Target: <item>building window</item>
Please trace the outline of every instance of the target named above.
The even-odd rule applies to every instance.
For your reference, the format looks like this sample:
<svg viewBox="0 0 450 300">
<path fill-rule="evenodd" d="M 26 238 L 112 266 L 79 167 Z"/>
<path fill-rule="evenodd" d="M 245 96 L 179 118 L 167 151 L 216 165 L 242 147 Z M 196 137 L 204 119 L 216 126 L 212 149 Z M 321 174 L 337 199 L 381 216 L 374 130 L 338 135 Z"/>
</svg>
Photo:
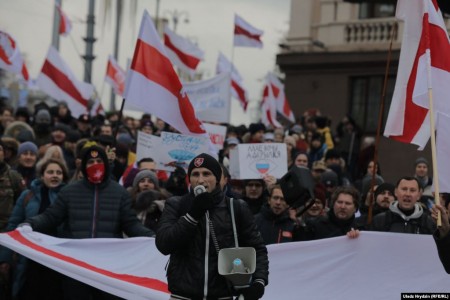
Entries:
<svg viewBox="0 0 450 300">
<path fill-rule="evenodd" d="M 367 134 L 375 134 L 377 129 L 378 119 L 381 97 L 383 89 L 384 76 L 372 76 L 368 77 L 355 77 L 351 79 L 351 99 L 349 112 L 351 116 L 362 130 Z M 395 77 L 389 77 L 388 80 L 384 108 L 383 123 L 383 127 L 386 121 L 393 93 L 395 82 Z"/>
<path fill-rule="evenodd" d="M 395 16 L 395 4 L 388 4 L 374 3 L 366 2 L 360 4 L 359 17 L 360 19 L 379 18 L 384 18 L 391 17 Z"/>
</svg>

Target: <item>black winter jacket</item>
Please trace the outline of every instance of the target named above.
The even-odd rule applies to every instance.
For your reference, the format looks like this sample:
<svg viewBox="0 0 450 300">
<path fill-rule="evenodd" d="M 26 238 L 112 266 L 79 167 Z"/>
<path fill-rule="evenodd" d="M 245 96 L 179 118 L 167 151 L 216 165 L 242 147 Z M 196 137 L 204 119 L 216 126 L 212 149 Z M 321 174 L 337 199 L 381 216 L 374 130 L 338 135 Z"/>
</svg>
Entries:
<svg viewBox="0 0 450 300">
<path fill-rule="evenodd" d="M 415 209 L 412 215 L 406 216 L 398 207 L 398 201 L 394 201 L 390 206 L 388 211 L 375 216 L 369 229 L 373 231 L 377 231 L 401 233 L 422 234 L 433 234 L 436 228 L 432 219 L 427 213 L 423 211 L 422 207 L 418 204 L 415 205 Z"/>
<path fill-rule="evenodd" d="M 439 257 L 444 268 L 447 273 L 450 274 L 450 234 L 447 234 L 445 237 L 441 238 L 438 230 L 437 229 L 433 235 L 437 248 L 439 256 Z"/>
<path fill-rule="evenodd" d="M 137 217 L 135 212 L 131 208 L 131 201 L 129 193 L 121 186 L 117 183 L 108 179 L 97 185 L 93 185 L 85 179 L 69 184 L 60 191 L 54 204 L 41 214 L 27 220 L 25 222 L 30 224 L 35 231 L 41 232 L 45 232 L 62 224 L 62 232 L 60 237 L 80 239 L 83 238 L 123 238 L 122 232 L 126 233 L 129 237 L 140 236 L 154 236 L 154 233 L 141 224 Z"/>
<path fill-rule="evenodd" d="M 275 215 L 266 203 L 261 209 L 260 213 L 255 216 L 255 221 L 266 245 L 271 244 L 290 242 L 292 241 L 292 233 L 295 224 L 294 221 L 289 218 L 289 214 L 287 210 L 279 215 Z"/>
<path fill-rule="evenodd" d="M 167 269 L 168 285 L 170 293 L 190 298 L 201 299 L 205 296 L 209 298 L 217 298 L 230 296 L 225 278 L 218 274 L 218 256 L 211 237 L 210 228 L 206 220 L 206 214 L 195 224 L 187 215 L 193 199 L 192 193 L 181 197 L 174 197 L 167 200 L 162 216 L 159 222 L 156 238 L 156 246 L 163 255 L 170 255 L 170 261 Z M 256 251 L 256 269 L 251 280 L 262 280 L 268 285 L 268 261 L 267 250 L 256 226 L 253 216 L 245 202 L 241 200 L 235 200 L 235 215 L 239 247 L 254 247 Z M 218 243 L 220 249 L 225 248 L 235 247 L 229 204 L 229 198 L 220 193 L 215 198 L 214 207 L 208 211 Z M 208 263 L 206 272 L 205 270 L 205 259 Z"/>
</svg>

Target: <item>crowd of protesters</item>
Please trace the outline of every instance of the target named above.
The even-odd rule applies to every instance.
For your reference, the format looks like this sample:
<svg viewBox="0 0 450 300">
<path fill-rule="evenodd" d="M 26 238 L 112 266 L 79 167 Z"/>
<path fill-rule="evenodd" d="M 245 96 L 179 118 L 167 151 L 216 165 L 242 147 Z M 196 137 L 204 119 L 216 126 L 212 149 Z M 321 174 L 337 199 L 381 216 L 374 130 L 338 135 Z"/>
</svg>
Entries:
<svg viewBox="0 0 450 300">
<path fill-rule="evenodd" d="M 183 196 L 190 191 L 185 169 L 178 167 L 172 172 L 158 170 L 152 156 L 136 161 L 137 131 L 159 136 L 163 131 L 176 132 L 167 123 L 146 113 L 139 119 L 124 116 L 121 121 L 117 112 L 94 116 L 84 114 L 74 119 L 66 103 L 62 102 L 51 108 L 44 103 L 37 104 L 32 112 L 25 108 L 14 109 L 8 106 L 0 107 L 0 226 L 3 231 L 13 230 L 22 222 L 28 223 L 35 229 L 57 237 L 79 238 L 145 236 L 154 236 L 167 199 L 173 196 Z M 384 182 L 380 165 L 373 162 L 374 141 L 369 138 L 362 140 L 362 133 L 351 117 L 344 117 L 333 130 L 329 119 L 314 108 L 305 112 L 298 124 L 275 129 L 267 128 L 262 123 L 253 123 L 248 126 L 228 126 L 224 147 L 217 155 L 222 167 L 221 187 L 227 196 L 244 200 L 252 213 L 265 244 L 301 241 L 353 234 L 356 229 L 407 233 L 432 234 L 436 228 L 430 213 L 433 204 L 431 190 L 432 179 L 428 174 L 428 161 L 420 156 L 411 167 L 411 174 L 406 174 L 396 182 Z M 228 173 L 230 150 L 242 143 L 286 143 L 288 168 L 308 168 L 315 183 L 313 199 L 309 207 L 290 208 L 276 179 L 269 175 L 261 179 L 241 180 L 231 179 Z M 0 253 L 0 283 L 8 288 L 14 299 L 61 299 L 61 291 L 57 289 L 41 289 L 45 286 L 44 277 L 55 282 L 62 279 L 52 271 L 2 249 Z M 99 184 L 100 197 L 118 199 L 115 207 L 96 207 L 93 212 L 82 207 L 76 208 L 77 199 L 88 198 L 92 190 L 89 184 Z M 83 227 L 89 217 L 103 209 L 110 211 L 119 210 L 123 218 L 128 218 L 127 226 L 118 225 L 109 219 L 95 229 Z M 86 288 L 72 281 L 62 287 L 66 290 L 71 289 L 75 298 L 87 294 Z M 450 195 L 441 194 L 441 207 L 449 209 Z M 70 228 L 64 225 L 68 218 L 79 223 Z M 102 171 L 105 177 L 97 178 L 90 173 Z M 121 206 L 129 201 L 129 209 Z M 116 299 L 101 295 L 100 299 Z M 49 276 L 38 276 L 37 273 L 45 273 Z"/>
</svg>

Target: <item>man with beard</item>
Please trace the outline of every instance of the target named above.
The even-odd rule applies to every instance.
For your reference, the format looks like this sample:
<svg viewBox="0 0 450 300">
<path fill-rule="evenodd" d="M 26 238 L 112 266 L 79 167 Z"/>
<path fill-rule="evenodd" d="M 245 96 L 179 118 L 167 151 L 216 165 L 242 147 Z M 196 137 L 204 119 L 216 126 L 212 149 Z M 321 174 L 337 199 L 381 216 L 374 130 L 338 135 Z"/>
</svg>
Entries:
<svg viewBox="0 0 450 300">
<path fill-rule="evenodd" d="M 396 200 L 395 195 L 395 186 L 390 183 L 383 183 L 375 188 L 374 197 L 374 201 L 373 205 L 372 216 L 374 216 L 387 211 L 391 203 Z M 367 226 L 367 220 L 368 214 L 364 213 L 358 218 L 356 220 L 358 227 L 362 228 Z"/>
<path fill-rule="evenodd" d="M 395 195 L 398 200 L 391 203 L 389 207 L 389 210 L 374 217 L 372 224 L 370 225 L 370 229 L 374 231 L 395 232 L 400 233 L 423 234 L 434 234 L 435 226 L 430 216 L 426 213 L 418 202 L 422 194 L 423 190 L 418 180 L 413 177 L 406 176 L 401 178 L 397 183 L 395 190 Z"/>
<path fill-rule="evenodd" d="M 299 241 L 314 240 L 334 237 L 346 235 L 350 237 L 357 237 L 358 230 L 355 230 L 355 212 L 357 211 L 359 203 L 359 192 L 352 187 L 338 187 L 334 192 L 331 198 L 331 207 L 327 214 L 327 215 L 319 217 L 311 222 L 306 222 L 306 226 L 297 226 L 294 232 L 294 240 Z"/>
<path fill-rule="evenodd" d="M 268 198 L 268 202 L 262 206 L 261 211 L 255 217 L 255 221 L 266 245 L 271 244 L 283 243 L 292 241 L 292 232 L 294 228 L 294 221 L 289 216 L 288 210 L 289 206 L 286 202 L 282 191 L 280 185 L 276 185 L 271 188 L 270 194 Z"/>
</svg>

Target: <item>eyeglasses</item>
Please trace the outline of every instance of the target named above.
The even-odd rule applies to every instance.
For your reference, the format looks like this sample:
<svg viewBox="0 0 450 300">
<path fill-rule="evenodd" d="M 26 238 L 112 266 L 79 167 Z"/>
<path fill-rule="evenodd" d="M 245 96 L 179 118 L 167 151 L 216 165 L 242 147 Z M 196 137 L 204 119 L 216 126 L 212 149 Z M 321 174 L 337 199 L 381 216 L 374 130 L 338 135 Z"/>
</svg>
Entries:
<svg viewBox="0 0 450 300">
<path fill-rule="evenodd" d="M 262 187 L 262 184 L 260 183 L 249 183 L 248 182 L 247 187 L 253 187 L 258 188 Z"/>
</svg>

